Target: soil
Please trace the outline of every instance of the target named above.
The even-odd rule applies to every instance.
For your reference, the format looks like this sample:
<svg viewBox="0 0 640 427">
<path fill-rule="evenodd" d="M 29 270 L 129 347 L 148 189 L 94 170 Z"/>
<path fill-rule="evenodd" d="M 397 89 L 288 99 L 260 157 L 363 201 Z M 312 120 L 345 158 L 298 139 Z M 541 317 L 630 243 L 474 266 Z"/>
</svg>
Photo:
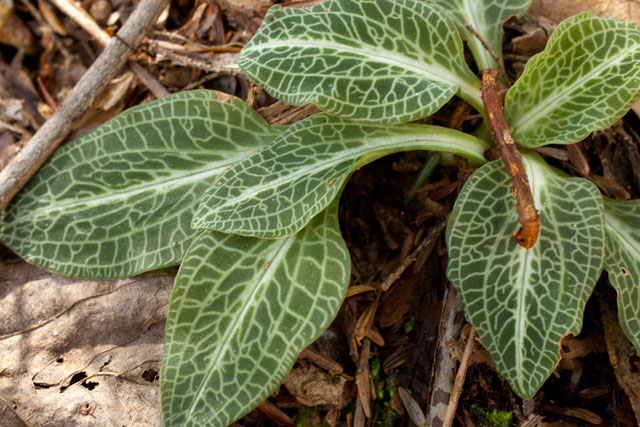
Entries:
<svg viewBox="0 0 640 427">
<path fill-rule="evenodd" d="M 443 416 L 449 399 L 439 395 L 433 378 L 451 382 L 456 376 L 442 356 L 456 369 L 472 332 L 456 302 L 455 292 L 446 279 L 447 254 L 442 231 L 458 192 L 473 169 L 465 160 L 457 159 L 457 167 L 440 167 L 414 191 L 409 191 L 429 153 L 411 152 L 385 157 L 355 172 L 343 193 L 340 206 L 341 228 L 352 257 L 351 291 L 335 321 L 319 340 L 302 353 L 287 381 L 265 404 L 235 424 L 247 426 L 294 425 L 406 426 L 418 417 Z M 638 353 L 609 319 L 615 315 L 615 295 L 604 273 L 585 312 L 583 331 L 576 337 L 566 337 L 562 347 L 563 359 L 556 371 L 532 400 L 522 401 L 494 370 L 490 356 L 477 343 L 469 364 L 454 424 L 468 427 L 496 425 L 500 415 L 486 416 L 496 409 L 511 417 L 512 425 L 543 426 L 637 426 L 633 408 L 640 403 L 631 400 L 624 387 L 638 387 L 640 366 Z M 75 22 L 47 2 L 1 0 L 0 7 L 0 165 L 5 166 L 57 107 L 100 52 L 101 46 Z M 170 93 L 197 88 L 220 90 L 247 99 L 270 123 L 292 123 L 318 111 L 313 106 L 291 107 L 276 101 L 231 66 L 234 56 L 255 32 L 272 0 L 175 0 L 169 10 L 133 57 Z M 576 176 L 587 176 L 608 196 L 620 199 L 640 198 L 640 118 L 632 111 L 608 130 L 597 132 L 569 149 L 559 146 L 544 153 L 550 162 Z M 505 63 L 511 78 L 516 79 L 528 57 L 541 50 L 554 24 L 545 15 L 544 2 L 536 3 L 537 12 L 505 24 Z M 110 90 L 75 127 L 72 138 L 91 129 L 129 107 L 155 99 L 150 88 L 127 71 L 111 83 Z M 83 0 L 80 5 L 110 34 L 118 28 L 135 6 L 130 0 Z M 479 118 L 470 111 L 461 124 L 450 123 L 455 112 L 465 108 L 454 99 L 430 120 L 439 125 L 472 128 Z M 14 256 L 4 247 L 0 253 L 4 265 L 17 262 Z M 157 372 L 148 368 L 143 374 L 157 382 Z M 296 6 L 307 5 L 315 1 L 297 1 Z M 611 358 L 609 354 L 622 354 L 623 360 Z M 420 409 L 409 411 L 413 400 Z M 196 52 L 187 46 L 207 47 Z M 96 420 L 97 425 L 109 425 L 108 421 Z M 0 391 L 3 402 L 12 400 Z"/>
</svg>

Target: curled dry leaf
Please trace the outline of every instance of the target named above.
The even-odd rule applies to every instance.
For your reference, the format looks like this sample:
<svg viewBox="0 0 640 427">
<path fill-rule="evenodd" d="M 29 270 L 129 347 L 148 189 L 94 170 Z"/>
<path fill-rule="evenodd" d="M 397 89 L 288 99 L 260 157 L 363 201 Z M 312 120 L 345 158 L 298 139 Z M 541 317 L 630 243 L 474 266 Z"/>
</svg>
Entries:
<svg viewBox="0 0 640 427">
<path fill-rule="evenodd" d="M 300 363 L 293 368 L 286 379 L 284 383 L 285 388 L 293 395 L 298 402 L 308 407 L 312 407 L 322 405 L 329 405 L 341 409 L 350 403 L 354 396 L 355 392 L 353 387 L 353 383 L 349 381 L 349 377 L 343 374 L 331 374 L 320 369 L 311 364 L 304 363 Z"/>
<path fill-rule="evenodd" d="M 159 375 L 166 313 L 173 280 L 173 272 L 165 270 L 130 279 L 115 281 L 92 281 L 71 279 L 51 274 L 22 262 L 10 265 L 0 265 L 0 358 L 0 403 L 5 402 L 16 416 L 32 425 L 161 426 Z"/>
</svg>

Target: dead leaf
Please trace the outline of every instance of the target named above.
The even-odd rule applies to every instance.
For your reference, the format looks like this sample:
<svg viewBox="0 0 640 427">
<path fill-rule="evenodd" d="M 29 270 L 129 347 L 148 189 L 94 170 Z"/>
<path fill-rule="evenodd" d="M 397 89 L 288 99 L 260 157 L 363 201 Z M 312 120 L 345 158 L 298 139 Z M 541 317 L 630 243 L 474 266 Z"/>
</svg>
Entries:
<svg viewBox="0 0 640 427">
<path fill-rule="evenodd" d="M 21 124 L 26 125 L 26 120 L 25 116 L 23 112 L 24 105 L 24 101 L 20 99 L 14 98 L 0 98 L 0 116 L 7 121 L 24 122 Z"/>
<path fill-rule="evenodd" d="M 268 8 L 275 3 L 271 0 L 219 0 L 218 3 L 226 17 L 230 26 L 239 29 L 246 30 L 254 34 L 260 25 Z"/>
<path fill-rule="evenodd" d="M 601 17 L 610 17 L 625 21 L 634 21 L 640 25 L 640 3 L 636 0 L 533 0 L 532 4 L 527 14 L 534 15 L 543 16 L 558 23 L 569 17 L 585 11 L 590 11 Z"/>
<path fill-rule="evenodd" d="M 55 275 L 21 262 L 0 266 L 0 344 L 4 350 L 0 354 L 0 404 L 5 401 L 16 416 L 32 425 L 117 426 L 162 426 L 158 375 L 162 353 L 165 319 L 173 280 L 174 270 L 164 270 L 124 280 L 112 281 L 93 281 L 73 279 Z"/>
<path fill-rule="evenodd" d="M 608 351 L 609 359 L 614 370 L 619 386 L 624 390 L 628 397 L 637 420 L 640 420 L 640 375 L 634 367 L 631 362 L 634 353 L 633 348 L 619 324 L 616 308 L 615 296 L 611 294 L 599 294 L 599 304 L 605 336 L 606 346 Z"/>
</svg>

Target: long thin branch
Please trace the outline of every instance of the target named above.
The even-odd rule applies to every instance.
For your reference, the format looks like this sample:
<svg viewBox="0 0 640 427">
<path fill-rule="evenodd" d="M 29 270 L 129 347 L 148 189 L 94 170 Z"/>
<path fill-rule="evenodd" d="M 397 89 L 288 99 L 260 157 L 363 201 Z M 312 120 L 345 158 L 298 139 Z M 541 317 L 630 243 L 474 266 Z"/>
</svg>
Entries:
<svg viewBox="0 0 640 427">
<path fill-rule="evenodd" d="M 535 245 L 538 237 L 540 226 L 540 218 L 535 206 L 527 175 L 519 152 L 508 127 L 497 91 L 498 69 L 482 69 L 482 89 L 483 99 L 488 121 L 498 148 L 501 157 L 505 165 L 512 182 L 513 192 L 516 199 L 516 206 L 518 213 L 518 220 L 522 227 L 513 234 L 514 240 L 524 248 L 529 249 Z"/>
<path fill-rule="evenodd" d="M 53 116 L 44 124 L 19 153 L 0 173 L 0 210 L 5 208 L 11 199 L 35 173 L 54 151 L 70 131 L 73 123 L 85 114 L 88 109 L 118 72 L 140 43 L 146 30 L 159 16 L 170 0 L 142 0 L 118 33 L 109 43 L 101 54 L 83 76 Z"/>
</svg>

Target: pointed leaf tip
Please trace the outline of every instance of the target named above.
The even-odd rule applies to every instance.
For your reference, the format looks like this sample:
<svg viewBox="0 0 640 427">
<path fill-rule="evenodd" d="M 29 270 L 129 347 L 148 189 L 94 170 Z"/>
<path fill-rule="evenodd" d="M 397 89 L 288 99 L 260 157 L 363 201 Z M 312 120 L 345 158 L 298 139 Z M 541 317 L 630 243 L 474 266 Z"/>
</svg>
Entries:
<svg viewBox="0 0 640 427">
<path fill-rule="evenodd" d="M 531 398 L 558 364 L 560 340 L 569 333 L 577 334 L 581 328 L 584 307 L 602 270 L 604 241 L 601 197 L 594 185 L 584 179 L 560 177 L 536 155 L 528 154 L 522 157 L 532 186 L 535 203 L 540 210 L 541 228 L 537 244 L 530 250 L 519 247 L 510 236 L 511 230 L 517 226 L 517 215 L 513 207 L 510 181 L 503 164 L 497 161 L 482 166 L 468 180 L 457 200 L 446 233 L 449 261 L 447 275 L 462 296 L 466 315 L 480 333 L 481 341 L 495 361 L 498 372 L 506 378 L 516 393 L 524 398 Z"/>
</svg>

